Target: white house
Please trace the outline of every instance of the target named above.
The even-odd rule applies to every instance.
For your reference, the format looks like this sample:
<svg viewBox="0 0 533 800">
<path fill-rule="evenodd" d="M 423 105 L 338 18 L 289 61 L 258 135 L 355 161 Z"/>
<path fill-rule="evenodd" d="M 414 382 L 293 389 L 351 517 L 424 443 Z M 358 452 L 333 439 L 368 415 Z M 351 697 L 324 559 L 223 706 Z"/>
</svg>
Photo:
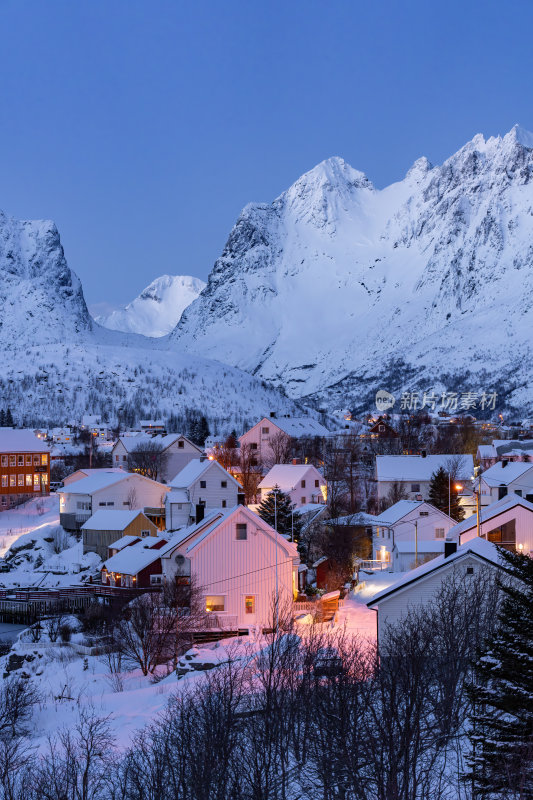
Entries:
<svg viewBox="0 0 533 800">
<path fill-rule="evenodd" d="M 79 480 L 65 487 L 59 492 L 60 500 L 60 524 L 67 530 L 76 531 L 99 509 L 131 510 L 136 509 L 144 510 L 157 525 L 163 515 L 164 498 L 170 487 L 135 473 L 101 471 Z"/>
<path fill-rule="evenodd" d="M 393 488 L 400 487 L 407 494 L 408 500 L 428 499 L 431 477 L 441 466 L 447 473 L 453 462 L 459 461 L 459 465 L 454 476 L 455 480 L 462 484 L 470 484 L 474 471 L 473 457 L 469 455 L 460 456 L 451 454 L 425 455 L 376 455 L 376 464 L 377 497 L 379 501 L 386 499 Z"/>
<path fill-rule="evenodd" d="M 525 554 L 533 555 L 533 503 L 512 492 L 482 509 L 480 516 L 479 536 L 508 550 L 521 552 Z M 462 544 L 477 536 L 477 517 L 474 515 L 455 525 L 449 532 L 449 537 Z"/>
<path fill-rule="evenodd" d="M 156 585 L 172 581 L 177 576 L 186 578 L 192 576 L 204 595 L 206 612 L 209 612 L 211 626 L 231 630 L 249 630 L 250 626 L 271 627 L 273 618 L 273 604 L 277 588 L 280 606 L 292 602 L 296 591 L 299 558 L 296 546 L 277 533 L 265 522 L 243 505 L 234 508 L 209 511 L 201 522 L 180 531 L 161 544 L 153 545 L 149 542 L 140 542 L 124 548 L 104 564 L 103 583 L 126 585 Z"/>
<path fill-rule="evenodd" d="M 179 434 L 170 434 L 163 436 L 140 433 L 135 435 L 119 437 L 112 450 L 112 463 L 114 467 L 128 468 L 128 457 L 130 453 L 146 444 L 150 446 L 154 444 L 160 445 L 165 456 L 163 474 L 158 476 L 159 480 L 168 482 L 193 459 L 198 459 L 203 453 L 202 449 L 197 446 L 184 436 Z"/>
<path fill-rule="evenodd" d="M 167 530 L 172 531 L 191 524 L 202 519 L 206 509 L 221 508 L 231 508 L 238 504 L 242 492 L 242 488 L 236 479 L 223 468 L 217 461 L 205 458 L 191 460 L 172 480 L 170 484 L 170 490 L 165 499 L 166 523 Z"/>
<path fill-rule="evenodd" d="M 250 429 L 239 438 L 240 446 L 248 445 L 250 449 L 257 452 L 257 463 L 268 464 L 276 460 L 276 440 L 284 437 L 292 439 L 323 437 L 329 436 L 329 431 L 316 420 L 310 417 L 264 417 Z"/>
<path fill-rule="evenodd" d="M 429 602 L 433 599 L 446 578 L 454 574 L 465 580 L 487 569 L 501 569 L 502 565 L 495 545 L 483 539 L 476 538 L 458 547 L 455 543 L 445 542 L 445 553 L 408 572 L 397 581 L 376 595 L 367 603 L 368 607 L 377 610 L 378 641 L 382 636 L 387 625 L 394 625 L 406 617 L 410 610 Z"/>
<path fill-rule="evenodd" d="M 374 524 L 373 543 L 373 560 L 389 562 L 393 571 L 404 571 L 411 568 L 415 559 L 419 563 L 430 555 L 437 555 L 442 552 L 444 542 L 447 534 L 456 524 L 455 520 L 426 501 L 400 500 L 378 516 Z M 411 553 L 413 558 L 409 561 Z M 396 551 L 393 557 L 396 544 Z"/>
<path fill-rule="evenodd" d="M 261 491 L 261 501 L 277 486 L 282 491 L 290 496 L 292 503 L 297 507 L 305 506 L 311 503 L 325 503 L 327 496 L 327 485 L 323 475 L 312 465 L 278 464 L 271 468 L 258 486 Z"/>
<path fill-rule="evenodd" d="M 511 492 L 524 497 L 528 500 L 533 501 L 533 464 L 522 461 L 510 461 L 504 458 L 482 473 L 479 480 L 480 484 L 480 497 L 482 505 L 488 505 L 496 500 L 500 499 Z"/>
</svg>

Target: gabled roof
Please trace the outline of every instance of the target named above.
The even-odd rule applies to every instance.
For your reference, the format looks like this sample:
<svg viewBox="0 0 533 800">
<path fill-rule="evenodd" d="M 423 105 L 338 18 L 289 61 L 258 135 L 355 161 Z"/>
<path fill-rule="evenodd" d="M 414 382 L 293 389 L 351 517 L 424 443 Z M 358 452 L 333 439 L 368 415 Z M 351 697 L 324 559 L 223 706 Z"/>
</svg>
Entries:
<svg viewBox="0 0 533 800">
<path fill-rule="evenodd" d="M 215 460 L 204 458 L 193 459 L 170 481 L 169 485 L 174 489 L 188 489 L 210 469 L 212 468 L 219 471 L 225 480 L 230 480 L 240 488 L 239 482 Z"/>
<path fill-rule="evenodd" d="M 512 482 L 520 478 L 527 472 L 533 469 L 533 464 L 526 462 L 508 462 L 505 467 L 501 462 L 497 462 L 479 476 L 489 486 L 509 485 Z"/>
<path fill-rule="evenodd" d="M 489 564 L 503 566 L 496 546 L 482 538 L 476 537 L 463 545 L 459 546 L 455 552 L 447 557 L 443 555 L 433 559 L 408 572 L 388 588 L 377 594 L 367 603 L 367 607 L 372 607 L 395 593 L 443 568 L 447 568 L 451 565 L 468 556 L 473 555 Z"/>
<path fill-rule="evenodd" d="M 519 440 L 515 439 L 501 440 L 496 439 L 492 441 L 492 445 L 496 450 L 499 455 L 504 455 L 508 451 L 517 448 L 530 451 L 533 449 L 533 439 L 527 439 Z"/>
<path fill-rule="evenodd" d="M 183 439 L 201 454 L 203 450 L 181 434 L 168 434 L 164 436 L 158 435 L 153 436 L 143 433 L 133 436 L 122 436 L 117 440 L 122 443 L 127 452 L 129 453 L 146 444 L 153 443 L 160 445 L 164 451 L 178 440 Z"/>
<path fill-rule="evenodd" d="M 479 459 L 496 458 L 498 454 L 495 447 L 491 444 L 492 445 L 479 445 L 477 450 L 477 454 Z"/>
<path fill-rule="evenodd" d="M 420 501 L 400 500 L 384 511 L 376 518 L 377 524 L 386 527 L 396 524 L 413 511 L 427 506 L 428 511 L 440 516 L 449 521 L 453 521 L 446 513 L 435 507 L 426 501 Z"/>
<path fill-rule="evenodd" d="M 109 549 L 113 549 L 118 551 L 123 549 L 124 547 L 129 546 L 136 542 L 140 541 L 140 537 L 132 535 L 127 535 L 120 538 L 109 545 Z"/>
<path fill-rule="evenodd" d="M 274 423 L 285 433 L 289 436 L 295 438 L 307 436 L 317 436 L 321 437 L 328 436 L 329 432 L 323 425 L 316 420 L 310 417 L 283 417 L 281 418 L 270 418 L 269 421 Z"/>
<path fill-rule="evenodd" d="M 432 474 L 442 467 L 446 470 L 450 460 L 458 457 L 452 454 L 438 454 L 424 456 L 418 455 L 376 455 L 376 472 L 378 481 L 430 481 Z M 462 455 L 462 461 L 455 477 L 464 480 L 471 477 L 474 473 L 473 455 Z"/>
<path fill-rule="evenodd" d="M 324 525 L 333 525 L 338 526 L 342 525 L 351 526 L 373 526 L 378 524 L 378 517 L 362 512 L 355 512 L 355 513 L 345 516 L 322 521 Z"/>
<path fill-rule="evenodd" d="M 509 494 L 485 507 L 481 510 L 480 521 L 481 525 L 491 519 L 509 510 L 514 507 L 519 506 L 533 512 L 533 504 L 512 492 Z M 460 535 L 477 527 L 477 518 L 475 514 L 458 523 L 447 532 L 449 537 L 456 534 Z"/>
<path fill-rule="evenodd" d="M 82 530 L 113 531 L 122 531 L 143 512 L 139 510 L 122 510 L 102 509 L 96 511 L 82 526 Z"/>
<path fill-rule="evenodd" d="M 99 470 L 98 472 L 68 485 L 61 490 L 60 494 L 83 494 L 88 495 L 107 487 L 118 483 L 132 477 L 133 473 L 124 472 L 120 473 L 113 473 L 106 470 Z"/>
<path fill-rule="evenodd" d="M 325 483 L 324 478 L 313 465 L 278 464 L 273 466 L 259 484 L 258 488 L 270 489 L 277 485 L 284 492 L 292 491 L 301 480 L 304 479 L 307 473 L 310 469 L 317 473 L 321 483 Z"/>
<path fill-rule="evenodd" d="M 168 544 L 159 549 L 154 549 L 152 545 L 155 537 L 149 537 L 153 541 L 151 542 L 144 538 L 138 543 L 123 548 L 117 553 L 105 561 L 104 566 L 107 571 L 121 574 L 136 575 L 159 558 Z"/>
<path fill-rule="evenodd" d="M 0 452 L 5 453 L 50 453 L 50 448 L 34 434 L 32 430 L 18 430 L 2 427 L 0 430 Z"/>
</svg>

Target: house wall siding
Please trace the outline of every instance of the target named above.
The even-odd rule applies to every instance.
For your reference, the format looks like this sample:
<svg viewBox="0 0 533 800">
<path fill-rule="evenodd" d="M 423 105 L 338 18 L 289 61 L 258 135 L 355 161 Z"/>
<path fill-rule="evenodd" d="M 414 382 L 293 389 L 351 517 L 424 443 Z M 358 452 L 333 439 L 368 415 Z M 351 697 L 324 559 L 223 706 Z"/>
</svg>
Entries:
<svg viewBox="0 0 533 800">
<path fill-rule="evenodd" d="M 98 530 L 84 529 L 82 532 L 83 548 L 83 552 L 96 552 L 103 561 L 108 558 L 108 549 L 112 543 L 125 536 L 136 536 L 140 538 L 142 530 L 150 530 L 150 536 L 157 536 L 157 527 L 143 514 L 141 514 L 122 530 Z"/>
<path fill-rule="evenodd" d="M 480 528 L 480 535 L 484 538 L 488 532 L 496 528 L 505 523 L 515 520 L 516 526 L 516 544 L 523 544 L 523 553 L 527 555 L 533 555 L 533 512 L 521 506 L 515 506 L 515 507 L 501 513 L 492 518 L 481 523 Z M 460 543 L 464 544 L 477 536 L 477 527 L 476 518 L 472 517 L 472 528 L 461 534 Z"/>
</svg>

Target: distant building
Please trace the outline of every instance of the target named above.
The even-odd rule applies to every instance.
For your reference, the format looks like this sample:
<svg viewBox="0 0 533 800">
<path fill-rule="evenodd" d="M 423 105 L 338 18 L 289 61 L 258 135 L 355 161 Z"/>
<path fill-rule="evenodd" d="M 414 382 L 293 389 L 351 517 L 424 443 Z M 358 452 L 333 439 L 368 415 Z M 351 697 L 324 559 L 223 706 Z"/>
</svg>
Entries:
<svg viewBox="0 0 533 800">
<path fill-rule="evenodd" d="M 453 479 L 464 484 L 471 483 L 471 479 L 474 473 L 473 459 L 471 455 L 465 455 L 459 456 L 450 454 L 425 455 L 376 455 L 376 467 L 377 497 L 378 501 L 385 500 L 393 489 L 398 488 L 411 500 L 427 500 L 429 496 L 429 490 L 432 475 L 441 467 L 447 472 L 451 463 L 457 459 L 461 459 Z"/>
<path fill-rule="evenodd" d="M 164 527 L 164 499 L 169 487 L 135 473 L 119 472 L 110 472 L 104 469 L 64 487 L 60 492 L 60 524 L 68 531 L 78 531 L 91 516 L 100 509 L 129 510 L 142 510 L 159 527 Z"/>
<path fill-rule="evenodd" d="M 452 518 L 426 501 L 400 500 L 376 517 L 374 525 L 373 546 L 373 560 L 388 562 L 393 571 L 404 571 L 413 567 L 409 559 L 411 554 L 421 563 L 423 553 L 437 555 L 442 551 L 446 536 L 456 523 Z M 394 556 L 395 544 L 396 552 Z"/>
<path fill-rule="evenodd" d="M 279 440 L 285 437 L 289 439 L 324 438 L 329 436 L 329 431 L 316 420 L 310 417 L 264 417 L 239 438 L 240 446 L 246 445 L 257 454 L 257 464 L 264 464 L 275 463 L 278 453 Z"/>
<path fill-rule="evenodd" d="M 507 550 L 533 556 L 533 503 L 514 493 L 509 493 L 481 510 L 479 533 L 480 537 Z M 449 532 L 449 536 L 462 545 L 477 536 L 477 516 L 472 516 L 454 525 Z"/>
<path fill-rule="evenodd" d="M 141 510 L 115 510 L 106 508 L 97 510 L 81 527 L 83 547 L 83 553 L 94 552 L 104 561 L 108 556 L 110 546 L 124 537 L 130 537 L 131 540 L 157 536 L 157 527 L 152 521 L 148 519 Z"/>
<path fill-rule="evenodd" d="M 271 468 L 258 486 L 261 491 L 261 502 L 276 487 L 290 496 L 292 503 L 297 507 L 305 506 L 309 504 L 325 503 L 327 496 L 327 485 L 323 476 L 313 465 L 289 464 L 278 464 Z"/>
<path fill-rule="evenodd" d="M 485 506 L 512 493 L 523 497 L 533 503 L 533 463 L 518 461 L 513 461 L 503 458 L 481 474 L 479 479 L 481 505 Z"/>
<path fill-rule="evenodd" d="M 192 459 L 197 459 L 203 454 L 203 450 L 181 434 L 169 434 L 164 436 L 143 434 L 136 435 L 124 436 L 119 437 L 112 450 L 112 467 L 121 467 L 126 470 L 128 469 L 128 462 L 130 454 L 146 445 L 151 446 L 155 444 L 160 446 L 164 455 L 164 467 L 161 475 L 158 475 L 158 479 L 169 483 Z"/>
<path fill-rule="evenodd" d="M 217 508 L 232 508 L 240 502 L 244 502 L 243 490 L 238 481 L 221 466 L 217 461 L 205 458 L 191 460 L 172 480 L 170 484 L 170 490 L 165 499 L 166 521 L 166 529 L 172 531 L 201 520 L 207 510 Z"/>
<path fill-rule="evenodd" d="M 0 428 L 0 510 L 5 510 L 11 507 L 39 494 L 48 494 L 50 482 L 50 450 L 44 441 L 36 437 L 32 431 Z"/>
</svg>

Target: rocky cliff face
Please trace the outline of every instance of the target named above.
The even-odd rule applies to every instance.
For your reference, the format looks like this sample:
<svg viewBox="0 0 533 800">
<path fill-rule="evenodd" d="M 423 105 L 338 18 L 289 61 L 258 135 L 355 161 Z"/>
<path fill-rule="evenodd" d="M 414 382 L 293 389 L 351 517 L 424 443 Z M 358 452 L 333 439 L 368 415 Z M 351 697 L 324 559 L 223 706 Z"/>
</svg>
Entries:
<svg viewBox="0 0 533 800">
<path fill-rule="evenodd" d="M 10 218 L 0 211 L 0 341 L 4 349 L 15 349 L 27 345 L 65 341 L 72 336 L 81 337 L 92 331 L 92 322 L 86 306 L 80 281 L 67 265 L 57 229 L 52 221 L 21 221 Z"/>
<path fill-rule="evenodd" d="M 504 138 L 476 136 L 441 166 L 433 167 L 425 158 L 418 159 L 402 181 L 380 190 L 339 158 L 328 159 L 303 176 L 273 203 L 249 205 L 243 210 L 201 296 L 184 313 L 171 339 L 189 351 L 221 360 L 285 386 L 294 397 L 313 395 L 326 404 L 355 405 L 381 386 L 396 392 L 413 388 L 470 391 L 494 388 L 512 405 L 524 408 L 533 398 L 529 358 L 533 311 L 533 136 L 516 126 Z"/>
<path fill-rule="evenodd" d="M 109 329 L 140 334 L 151 337 L 161 337 L 171 332 L 178 322 L 184 309 L 196 299 L 206 284 L 198 278 L 190 276 L 177 276 L 163 275 L 155 280 L 142 291 L 140 295 L 122 309 L 116 310 L 105 316 L 100 316 L 95 318 L 98 323 Z"/>
</svg>

